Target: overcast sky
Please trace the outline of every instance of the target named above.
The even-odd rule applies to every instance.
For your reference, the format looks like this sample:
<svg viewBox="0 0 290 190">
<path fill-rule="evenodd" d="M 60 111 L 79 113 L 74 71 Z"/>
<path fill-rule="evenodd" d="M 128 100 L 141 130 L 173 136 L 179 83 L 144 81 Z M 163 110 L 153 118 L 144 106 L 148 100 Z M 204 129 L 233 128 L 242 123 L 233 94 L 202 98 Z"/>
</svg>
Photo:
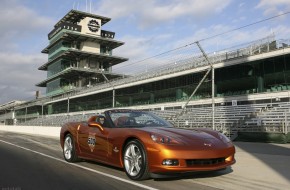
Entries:
<svg viewBox="0 0 290 190">
<path fill-rule="evenodd" d="M 86 0 L 0 0 L 0 69 L 0 104 L 14 100 L 32 100 L 36 90 L 45 90 L 34 85 L 46 78 L 46 72 L 36 69 L 47 61 L 47 55 L 39 52 L 48 44 L 47 34 L 53 29 L 54 24 L 73 8 L 83 11 L 90 11 L 96 14 L 112 18 L 110 22 L 103 26 L 103 29 L 116 32 L 115 40 L 125 41 L 125 45 L 115 50 L 114 55 L 126 57 L 130 59 L 129 63 L 134 67 L 134 63 L 146 58 L 193 42 L 202 39 L 286 12 L 290 11 L 290 0 L 202 0 Z M 201 45 L 205 47 L 209 44 L 217 50 L 227 47 L 249 42 L 275 33 L 278 39 L 290 39 L 290 15 L 286 15 L 248 27 L 202 42 Z M 123 66 L 122 72 L 129 69 Z M 88 7 L 91 1 L 91 9 Z"/>
</svg>

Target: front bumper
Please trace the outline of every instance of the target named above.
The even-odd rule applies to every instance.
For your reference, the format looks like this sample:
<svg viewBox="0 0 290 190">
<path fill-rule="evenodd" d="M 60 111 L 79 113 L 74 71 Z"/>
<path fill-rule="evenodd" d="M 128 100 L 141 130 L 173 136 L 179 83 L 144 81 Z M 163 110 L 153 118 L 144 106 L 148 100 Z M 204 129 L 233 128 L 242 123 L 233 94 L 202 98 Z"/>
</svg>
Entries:
<svg viewBox="0 0 290 190">
<path fill-rule="evenodd" d="M 152 173 L 173 173 L 184 172 L 207 171 L 212 171 L 222 169 L 235 163 L 235 159 L 234 155 L 235 153 L 235 149 L 233 145 L 229 143 L 228 147 L 220 148 L 206 148 L 208 149 L 202 148 L 193 150 L 188 148 L 184 148 L 179 146 L 163 146 L 159 145 L 159 147 L 155 148 L 147 148 L 148 159 L 149 163 L 150 171 Z M 178 160 L 178 165 L 174 166 L 162 165 L 163 160 L 167 159 L 173 159 Z"/>
</svg>

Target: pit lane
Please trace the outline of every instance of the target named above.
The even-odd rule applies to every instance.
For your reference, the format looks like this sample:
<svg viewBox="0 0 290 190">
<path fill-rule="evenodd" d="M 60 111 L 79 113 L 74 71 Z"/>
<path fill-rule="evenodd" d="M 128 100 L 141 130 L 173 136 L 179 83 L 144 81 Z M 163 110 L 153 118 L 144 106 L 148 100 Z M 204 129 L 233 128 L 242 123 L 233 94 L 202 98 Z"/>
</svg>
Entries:
<svg viewBox="0 0 290 190">
<path fill-rule="evenodd" d="M 239 142 L 235 143 L 237 150 L 237 164 L 223 171 L 190 174 L 181 176 L 161 179 L 153 179 L 137 182 L 128 179 L 124 171 L 113 167 L 92 162 L 87 162 L 83 161 L 75 164 L 70 164 L 64 161 L 58 138 L 49 137 L 7 132 L 0 131 L 0 190 L 5 189 L 12 189 L 16 190 L 29 189 L 138 189 L 176 189 L 180 190 L 187 189 L 202 189 L 206 190 L 219 189 L 287 189 L 290 185 L 290 174 L 286 171 L 290 171 L 290 144 L 280 145 L 257 143 L 245 143 Z"/>
</svg>

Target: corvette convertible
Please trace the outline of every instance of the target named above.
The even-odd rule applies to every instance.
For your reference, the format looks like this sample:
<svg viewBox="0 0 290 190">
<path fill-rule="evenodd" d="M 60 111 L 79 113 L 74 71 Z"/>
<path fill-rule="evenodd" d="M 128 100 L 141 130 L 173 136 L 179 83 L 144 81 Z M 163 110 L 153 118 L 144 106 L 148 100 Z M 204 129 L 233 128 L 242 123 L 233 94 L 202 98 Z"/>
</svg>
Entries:
<svg viewBox="0 0 290 190">
<path fill-rule="evenodd" d="M 189 130 L 175 128 L 172 124 L 150 112 L 134 110 L 117 109 L 106 111 L 102 114 L 90 117 L 88 121 L 78 122 L 70 122 L 63 125 L 60 132 L 60 141 L 63 151 L 64 159 L 69 162 L 75 162 L 80 159 L 91 160 L 113 166 L 123 168 L 129 178 L 133 180 L 143 180 L 155 175 L 201 171 L 211 171 L 223 169 L 235 163 L 235 148 L 231 141 L 224 135 L 216 131 L 204 128 Z"/>
</svg>

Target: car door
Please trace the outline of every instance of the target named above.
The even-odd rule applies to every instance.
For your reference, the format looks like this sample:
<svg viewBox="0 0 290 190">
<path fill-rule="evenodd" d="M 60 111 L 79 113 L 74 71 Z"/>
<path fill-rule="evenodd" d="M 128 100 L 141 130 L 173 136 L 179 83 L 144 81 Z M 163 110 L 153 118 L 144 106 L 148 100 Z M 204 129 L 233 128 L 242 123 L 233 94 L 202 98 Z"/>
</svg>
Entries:
<svg viewBox="0 0 290 190">
<path fill-rule="evenodd" d="M 88 144 L 89 128 L 87 124 L 86 123 L 82 123 L 78 126 L 77 131 L 77 139 L 76 139 L 78 143 L 78 147 L 80 152 L 80 154 L 82 157 L 86 157 L 86 158 L 90 157 L 90 148 Z"/>
<path fill-rule="evenodd" d="M 108 147 L 107 134 L 104 126 L 103 130 L 102 130 L 98 127 L 89 125 L 89 121 L 81 125 L 78 131 L 78 137 L 80 148 L 81 155 L 90 159 L 105 161 L 107 160 L 108 151 Z M 95 120 L 99 119 L 100 118 L 96 117 Z"/>
</svg>

